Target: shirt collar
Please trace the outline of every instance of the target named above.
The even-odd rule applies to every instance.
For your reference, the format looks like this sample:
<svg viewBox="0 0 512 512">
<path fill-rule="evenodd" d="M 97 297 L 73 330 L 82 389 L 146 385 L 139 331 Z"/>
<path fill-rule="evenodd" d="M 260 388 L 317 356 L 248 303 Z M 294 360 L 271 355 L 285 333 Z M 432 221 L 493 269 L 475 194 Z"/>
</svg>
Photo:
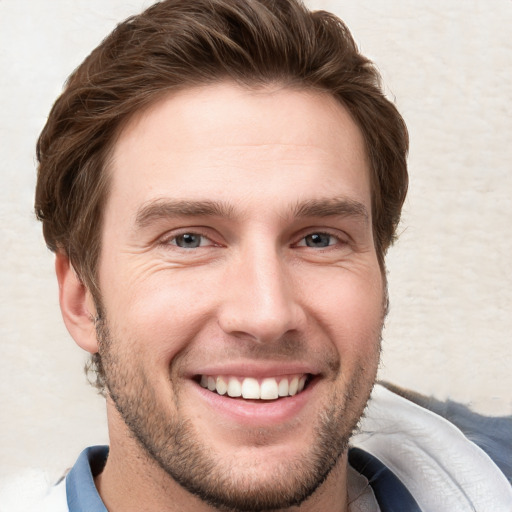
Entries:
<svg viewBox="0 0 512 512">
<path fill-rule="evenodd" d="M 93 446 L 85 449 L 80 455 L 75 464 L 66 477 L 66 492 L 69 512 L 108 512 L 97 491 L 94 481 L 94 477 L 101 472 L 105 464 L 109 451 L 108 446 Z"/>
<path fill-rule="evenodd" d="M 366 478 L 373 490 L 382 512 L 393 512 L 403 510 L 410 512 L 422 512 L 410 493 L 394 473 L 375 457 L 359 448 L 350 448 L 349 453 L 349 464 Z M 94 477 L 102 471 L 106 462 L 109 451 L 108 446 L 93 446 L 85 449 L 80 455 L 75 464 L 66 477 L 66 492 L 69 512 L 108 512 L 95 486 Z"/>
</svg>

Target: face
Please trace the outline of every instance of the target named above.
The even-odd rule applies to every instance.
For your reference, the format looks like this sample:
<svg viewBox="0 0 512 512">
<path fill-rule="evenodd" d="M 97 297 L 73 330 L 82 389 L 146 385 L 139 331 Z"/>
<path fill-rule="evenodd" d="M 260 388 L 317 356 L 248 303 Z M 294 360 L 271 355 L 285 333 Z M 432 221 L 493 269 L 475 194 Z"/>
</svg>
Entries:
<svg viewBox="0 0 512 512">
<path fill-rule="evenodd" d="M 250 91 L 227 82 L 179 92 L 160 101 L 128 124 L 115 145 L 111 169 L 111 189 L 105 212 L 99 273 L 103 315 L 98 331 L 108 390 L 118 418 L 138 440 L 137 449 L 184 487 L 210 504 L 243 510 L 278 508 L 302 502 L 343 459 L 346 443 L 363 410 L 375 378 L 383 317 L 384 286 L 373 242 L 369 174 L 362 136 L 346 110 L 327 94 L 274 87 Z"/>
</svg>

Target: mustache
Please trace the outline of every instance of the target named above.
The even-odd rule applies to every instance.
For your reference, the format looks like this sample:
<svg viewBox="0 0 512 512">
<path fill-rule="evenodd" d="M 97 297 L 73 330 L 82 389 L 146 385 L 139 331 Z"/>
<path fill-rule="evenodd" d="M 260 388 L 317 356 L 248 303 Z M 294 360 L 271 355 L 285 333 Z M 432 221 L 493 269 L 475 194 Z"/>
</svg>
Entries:
<svg viewBox="0 0 512 512">
<path fill-rule="evenodd" d="M 333 375 L 339 372 L 341 365 L 339 354 L 333 346 L 312 346 L 305 336 L 292 333 L 287 333 L 279 338 L 264 342 L 244 337 L 232 338 L 221 340 L 215 346 L 211 345 L 207 348 L 200 344 L 196 348 L 193 344 L 185 348 L 181 353 L 177 354 L 171 365 L 180 368 L 186 368 L 194 365 L 198 358 L 198 351 L 200 351 L 200 360 L 206 360 L 212 364 L 228 361 L 249 361 L 278 363 L 299 362 L 307 361 L 314 364 L 315 367 L 323 368 L 326 373 Z"/>
</svg>

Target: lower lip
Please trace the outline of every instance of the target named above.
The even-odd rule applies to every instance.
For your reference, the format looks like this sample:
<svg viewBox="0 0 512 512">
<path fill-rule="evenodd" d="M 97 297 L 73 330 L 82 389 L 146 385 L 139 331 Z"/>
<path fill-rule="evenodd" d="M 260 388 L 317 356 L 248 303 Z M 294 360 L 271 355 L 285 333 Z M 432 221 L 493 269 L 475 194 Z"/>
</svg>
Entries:
<svg viewBox="0 0 512 512">
<path fill-rule="evenodd" d="M 298 416 L 312 398 L 313 390 L 317 383 L 317 379 L 313 379 L 303 391 L 293 396 L 281 398 L 274 401 L 254 400 L 246 400 L 239 398 L 231 398 L 226 395 L 220 395 L 204 388 L 194 382 L 194 387 L 208 405 L 213 409 L 215 413 L 243 425 L 252 426 L 266 426 L 284 423 L 290 421 Z"/>
</svg>

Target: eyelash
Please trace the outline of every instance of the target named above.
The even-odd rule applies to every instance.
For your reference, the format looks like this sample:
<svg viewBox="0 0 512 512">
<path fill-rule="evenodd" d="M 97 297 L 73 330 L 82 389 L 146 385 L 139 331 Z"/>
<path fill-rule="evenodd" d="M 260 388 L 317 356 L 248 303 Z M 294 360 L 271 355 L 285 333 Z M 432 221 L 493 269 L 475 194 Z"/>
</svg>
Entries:
<svg viewBox="0 0 512 512">
<path fill-rule="evenodd" d="M 199 231 L 190 230 L 175 234 L 162 240 L 161 245 L 167 246 L 171 245 L 184 250 L 188 250 L 202 247 L 221 246 L 214 242 L 211 237 Z M 339 236 L 327 231 L 312 231 L 306 233 L 300 237 L 299 241 L 293 244 L 294 247 L 300 247 L 322 249 L 327 250 L 339 244 L 345 245 L 349 242 L 343 239 Z M 308 245 L 307 239 L 314 236 L 329 237 L 329 242 L 335 241 L 324 246 L 318 246 Z M 199 244 L 191 247 L 185 247 L 178 245 L 178 239 L 189 236 L 199 238 Z M 206 240 L 210 242 L 207 245 L 202 243 Z"/>
<path fill-rule="evenodd" d="M 171 245 L 184 250 L 192 249 L 200 247 L 206 247 L 201 243 L 205 240 L 208 240 L 210 242 L 205 246 L 219 246 L 210 237 L 199 231 L 195 231 L 191 230 L 189 231 L 184 231 L 180 233 L 167 237 L 162 240 L 161 245 L 167 246 Z M 187 236 L 196 237 L 200 239 L 198 245 L 194 247 L 182 247 L 178 245 L 177 240 L 181 238 Z"/>
<path fill-rule="evenodd" d="M 344 240 L 339 236 L 327 231 L 313 231 L 304 235 L 300 238 L 299 242 L 293 245 L 300 247 L 304 247 L 322 249 L 328 249 L 339 244 L 345 245 L 348 242 Z M 324 246 L 316 247 L 312 245 L 308 245 L 307 238 L 316 236 L 323 237 L 328 237 L 330 242 L 334 241 L 334 243 L 328 243 L 328 245 Z"/>
</svg>

